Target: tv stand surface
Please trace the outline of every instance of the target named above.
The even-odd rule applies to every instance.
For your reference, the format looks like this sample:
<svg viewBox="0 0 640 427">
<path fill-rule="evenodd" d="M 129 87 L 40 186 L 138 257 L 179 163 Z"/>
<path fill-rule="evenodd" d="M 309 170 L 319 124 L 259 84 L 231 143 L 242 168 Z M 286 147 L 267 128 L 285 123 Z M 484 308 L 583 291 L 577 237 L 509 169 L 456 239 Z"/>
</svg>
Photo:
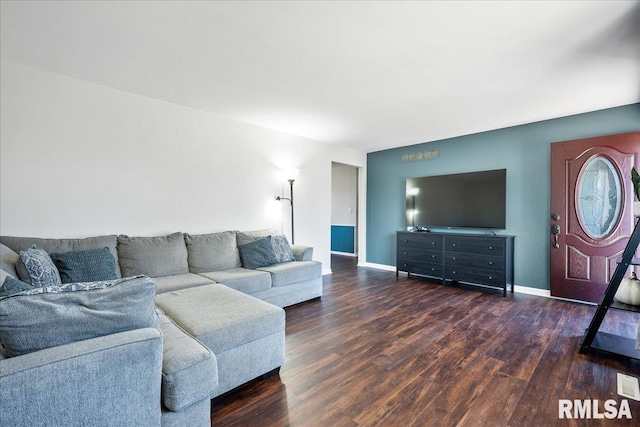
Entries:
<svg viewBox="0 0 640 427">
<path fill-rule="evenodd" d="M 456 282 L 502 290 L 505 297 L 509 284 L 513 293 L 513 248 L 514 236 L 489 236 L 472 234 L 442 233 L 433 232 L 425 233 L 399 231 L 397 235 L 397 252 L 396 277 L 400 271 L 407 272 L 410 278 L 412 274 L 439 279 L 443 282 Z"/>
</svg>

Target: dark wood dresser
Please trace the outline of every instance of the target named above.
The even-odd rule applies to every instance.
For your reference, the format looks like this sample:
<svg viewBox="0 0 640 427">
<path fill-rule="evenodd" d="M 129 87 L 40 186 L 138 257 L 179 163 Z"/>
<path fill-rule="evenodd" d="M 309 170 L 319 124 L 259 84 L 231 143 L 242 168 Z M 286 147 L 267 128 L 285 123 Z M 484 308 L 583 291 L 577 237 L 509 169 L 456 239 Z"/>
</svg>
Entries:
<svg viewBox="0 0 640 427">
<path fill-rule="evenodd" d="M 488 236 L 468 234 L 425 232 L 397 232 L 397 252 L 396 275 L 401 271 L 408 273 L 410 278 L 412 274 L 438 279 L 445 283 L 449 281 L 497 289 L 502 289 L 504 297 L 509 284 L 513 292 L 513 248 L 514 236 Z"/>
</svg>

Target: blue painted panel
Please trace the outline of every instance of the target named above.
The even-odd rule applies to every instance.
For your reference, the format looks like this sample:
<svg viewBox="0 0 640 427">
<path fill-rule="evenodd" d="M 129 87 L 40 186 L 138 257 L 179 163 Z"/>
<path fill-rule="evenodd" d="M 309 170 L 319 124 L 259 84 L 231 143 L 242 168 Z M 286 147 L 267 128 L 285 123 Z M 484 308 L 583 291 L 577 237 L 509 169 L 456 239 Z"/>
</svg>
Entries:
<svg viewBox="0 0 640 427">
<path fill-rule="evenodd" d="M 355 226 L 347 226 L 331 225 L 331 251 L 340 252 L 351 253 L 355 253 Z"/>
<path fill-rule="evenodd" d="M 605 135 L 640 131 L 640 103 L 620 107 L 453 138 L 367 154 L 367 262 L 395 266 L 395 232 L 405 227 L 405 178 L 414 177 L 507 168 L 507 207 L 506 230 L 499 233 L 515 235 L 515 284 L 544 289 L 550 289 L 549 261 L 550 257 L 549 229 L 550 225 L 550 144 L 554 142 Z M 429 160 L 410 162 L 401 162 L 402 154 L 440 149 L 440 157 Z"/>
</svg>

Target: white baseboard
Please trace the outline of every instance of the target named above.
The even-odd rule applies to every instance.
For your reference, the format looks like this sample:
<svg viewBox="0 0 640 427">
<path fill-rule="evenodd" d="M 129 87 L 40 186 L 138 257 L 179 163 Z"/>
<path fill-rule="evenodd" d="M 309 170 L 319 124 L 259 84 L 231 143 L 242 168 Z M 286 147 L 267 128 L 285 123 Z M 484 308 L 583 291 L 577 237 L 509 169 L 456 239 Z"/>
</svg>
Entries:
<svg viewBox="0 0 640 427">
<path fill-rule="evenodd" d="M 322 269 L 322 273 L 323 277 L 325 275 L 330 275 L 332 274 L 332 270 L 329 268 L 324 268 Z"/>
<path fill-rule="evenodd" d="M 382 264 L 371 263 L 367 262 L 359 262 L 358 265 L 360 267 L 369 267 L 383 270 L 395 272 L 396 271 L 396 267 Z"/>
<path fill-rule="evenodd" d="M 516 285 L 514 287 L 514 292 L 519 293 L 532 295 L 545 297 L 550 298 L 550 290 L 543 289 L 524 286 Z"/>
<path fill-rule="evenodd" d="M 341 256 L 358 257 L 358 254 L 356 253 L 349 253 L 345 252 L 331 251 L 331 254 L 339 255 Z"/>
<path fill-rule="evenodd" d="M 514 287 L 514 292 L 519 293 L 551 298 L 550 290 L 517 285 L 516 285 Z M 372 263 L 366 262 L 362 262 L 357 264 L 360 267 L 368 267 L 383 270 L 395 272 L 397 267 L 381 264 Z"/>
</svg>

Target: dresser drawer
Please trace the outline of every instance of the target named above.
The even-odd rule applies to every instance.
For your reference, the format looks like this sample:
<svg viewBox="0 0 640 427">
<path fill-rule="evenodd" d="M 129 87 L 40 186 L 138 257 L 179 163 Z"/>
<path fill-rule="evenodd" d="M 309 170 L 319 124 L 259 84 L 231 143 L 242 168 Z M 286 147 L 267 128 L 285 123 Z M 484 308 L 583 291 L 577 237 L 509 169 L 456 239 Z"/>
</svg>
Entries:
<svg viewBox="0 0 640 427">
<path fill-rule="evenodd" d="M 476 254 L 502 256 L 505 248 L 505 240 L 498 238 L 479 238 L 460 236 L 462 237 L 452 236 L 447 236 L 445 245 L 446 251 L 457 252 L 464 252 Z"/>
<path fill-rule="evenodd" d="M 399 260 L 397 264 L 398 270 L 408 272 L 415 274 L 430 276 L 440 278 L 442 278 L 443 269 L 442 264 L 434 264 L 409 260 Z"/>
<path fill-rule="evenodd" d="M 441 250 L 443 246 L 444 237 L 440 235 L 434 235 L 427 233 L 398 233 L 397 238 L 397 243 L 398 247 L 416 247 L 433 250 Z"/>
<path fill-rule="evenodd" d="M 413 260 L 434 263 L 442 264 L 443 256 L 441 251 L 435 251 L 427 249 L 412 247 L 398 247 L 397 256 L 398 260 L 404 259 L 405 260 Z"/>
<path fill-rule="evenodd" d="M 503 271 L 505 264 L 504 257 L 485 255 L 478 255 L 467 253 L 447 252 L 445 259 L 445 263 L 447 266 L 458 267 L 465 267 L 488 270 L 489 271 Z"/>
<path fill-rule="evenodd" d="M 502 272 L 481 270 L 451 266 L 445 266 L 445 280 L 455 280 L 465 282 L 476 283 L 494 286 L 504 286 L 504 276 Z"/>
</svg>

